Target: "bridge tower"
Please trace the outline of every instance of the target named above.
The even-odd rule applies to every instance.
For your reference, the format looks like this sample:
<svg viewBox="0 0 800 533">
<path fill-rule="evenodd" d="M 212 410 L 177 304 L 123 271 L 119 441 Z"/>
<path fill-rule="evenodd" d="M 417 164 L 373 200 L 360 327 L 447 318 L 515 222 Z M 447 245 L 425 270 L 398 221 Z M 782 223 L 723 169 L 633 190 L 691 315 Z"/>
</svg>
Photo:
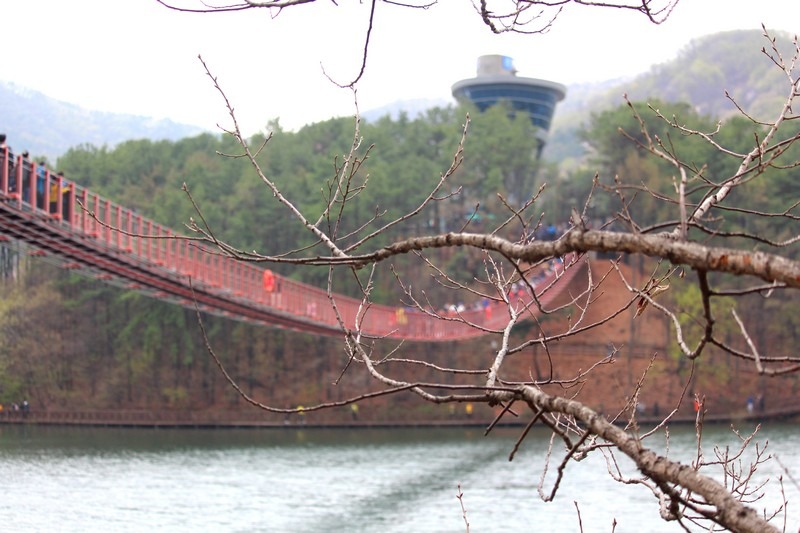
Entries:
<svg viewBox="0 0 800 533">
<path fill-rule="evenodd" d="M 565 98 L 567 88 L 561 84 L 545 80 L 518 76 L 511 57 L 500 55 L 485 55 L 478 58 L 477 77 L 458 81 L 452 87 L 452 93 L 456 100 L 472 102 L 481 111 L 502 101 L 508 101 L 514 109 L 528 114 L 533 124 L 537 127 L 536 146 L 536 157 L 540 157 L 557 103 Z"/>
</svg>

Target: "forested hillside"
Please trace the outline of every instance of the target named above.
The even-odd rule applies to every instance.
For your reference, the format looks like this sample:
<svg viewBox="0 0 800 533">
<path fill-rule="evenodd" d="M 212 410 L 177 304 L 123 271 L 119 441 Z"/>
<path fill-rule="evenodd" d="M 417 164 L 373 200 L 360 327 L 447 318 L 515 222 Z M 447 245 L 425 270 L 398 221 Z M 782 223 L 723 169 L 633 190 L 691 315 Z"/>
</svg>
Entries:
<svg viewBox="0 0 800 533">
<path fill-rule="evenodd" d="M 24 249 L 12 248 L 20 267 L 5 271 L 0 316 L 0 403 L 28 396 L 41 405 L 136 407 L 219 407 L 230 395 L 208 357 L 192 312 L 88 280 L 38 259 L 28 259 Z M 182 187 L 184 182 L 214 233 L 243 249 L 275 253 L 314 243 L 302 228 L 285 224 L 287 214 L 243 159 L 217 155 L 238 153 L 232 139 L 207 134 L 178 141 L 129 141 L 114 147 L 79 146 L 68 151 L 57 164 L 67 177 L 179 231 L 190 217 L 199 218 Z M 353 228 L 374 217 L 374 226 L 420 204 L 430 188 L 450 166 L 462 132 L 466 109 L 436 109 L 417 120 L 385 118 L 362 127 L 365 145 L 374 144 L 359 171 L 360 179 L 370 179 L 359 199 L 359 209 L 342 220 L 342 243 Z M 526 116 L 512 117 L 500 107 L 473 119 L 466 163 L 457 173 L 464 195 L 454 196 L 367 245 L 378 248 L 394 236 L 481 226 L 505 210 L 495 193 L 502 191 L 509 203 L 534 194 L 537 184 L 532 143 L 533 128 Z M 208 317 L 211 339 L 232 365 L 233 372 L 253 389 L 267 388 L 294 373 L 327 376 L 309 385 L 309 401 L 329 386 L 331 369 L 339 368 L 337 343 Z M 312 220 L 323 211 L 327 182 L 337 173 L 336 163 L 353 140 L 353 119 L 337 119 L 316 124 L 291 133 L 273 125 L 272 137 L 260 158 L 265 170 Z M 476 253 L 464 252 L 448 257 L 468 281 L 480 265 Z M 387 272 L 376 280 L 375 296 L 385 299 L 399 291 Z M 328 270 L 303 269 L 304 281 L 322 284 Z M 345 271 L 338 287 L 344 292 L 357 290 Z M 439 289 L 420 272 L 420 283 L 429 285 L 434 300 Z M 290 267 L 275 267 L 287 276 L 300 275 Z M 264 138 L 253 138 L 254 146 Z"/>
<path fill-rule="evenodd" d="M 468 112 L 471 117 L 462 165 L 456 171 L 452 184 L 430 208 L 364 244 L 364 251 L 377 249 L 398 237 L 462 230 L 480 232 L 514 216 L 514 209 L 539 194 L 536 211 L 542 226 L 563 230 L 572 209 L 585 210 L 592 225 L 602 226 L 622 209 L 619 198 L 599 191 L 617 175 L 649 177 L 639 191 L 656 191 L 663 199 L 675 197 L 672 167 L 648 157 L 618 131 L 619 126 L 636 138 L 641 130 L 625 105 L 595 110 L 576 135 L 585 154 L 568 167 L 537 164 L 534 158 L 532 125 L 526 116 L 514 116 L 501 106 L 480 114 L 469 108 L 435 108 L 416 119 L 388 117 L 361 125 L 362 153 L 367 155 L 355 182 L 367 183 L 356 204 L 341 221 L 341 244 L 351 242 L 350 232 L 366 223 L 373 228 L 417 207 L 452 162 Z M 28 397 L 37 405 L 52 406 L 134 408 L 234 408 L 239 401 L 208 357 L 193 312 L 107 286 L 27 255 L 26 249 L 8 245 L 0 287 L 0 404 Z M 219 156 L 239 153 L 240 147 L 229 137 L 205 134 L 176 141 L 129 140 L 114 147 L 75 146 L 58 160 L 57 168 L 69 178 L 180 232 L 189 218 L 198 216 L 182 187 L 184 182 L 214 234 L 241 249 L 277 254 L 315 244 L 300 224 L 286 224 L 286 208 L 278 203 L 244 158 Z M 211 341 L 247 391 L 279 402 L 337 399 L 340 392 L 332 383 L 344 363 L 338 341 L 206 317 Z M 311 220 L 317 220 L 325 207 L 330 184 L 355 136 L 353 119 L 333 119 L 289 132 L 272 123 L 272 137 L 258 157 L 264 171 Z M 755 296 L 741 299 L 739 312 L 756 328 L 759 344 L 800 342 L 800 303 L 775 297 L 769 300 Z M 663 80 L 632 84 L 630 94 L 647 94 L 659 86 L 674 98 L 714 92 L 700 89 L 735 76 L 721 59 L 705 60 L 694 48 L 681 55 L 686 69 L 694 63 L 698 84 L 665 81 L 679 76 L 672 67 L 661 66 L 650 74 Z M 735 149 L 759 133 L 761 126 L 698 102 L 676 103 L 648 99 L 653 106 L 684 124 L 710 132 L 723 117 L 731 126 L 719 141 Z M 674 142 L 686 160 L 709 163 L 701 175 L 716 176 L 730 170 L 713 147 L 695 138 L 670 137 L 670 128 L 640 101 L 633 102 L 652 131 Z M 797 180 L 787 172 L 751 187 L 753 205 L 785 212 L 784 198 L 796 198 Z M 642 224 L 656 225 L 669 219 L 669 204 L 634 190 L 623 206 Z M 463 249 L 438 258 L 466 284 L 483 268 L 481 253 Z M 432 272 L 405 264 L 402 256 L 393 262 L 438 305 L 448 303 Z M 682 305 L 689 330 L 693 317 L 703 312 L 697 290 L 674 291 L 667 296 Z M 397 301 L 399 289 L 389 270 L 375 277 L 375 300 Z M 323 286 L 328 270 L 275 265 L 281 273 Z M 792 232 L 779 222 L 741 229 L 778 242 Z M 341 271 L 335 285 L 340 292 L 357 293 L 350 271 Z M 740 74 L 734 94 L 747 94 L 747 83 L 762 83 L 764 76 Z M 286 390 L 287 383 L 303 383 L 307 390 Z M 475 348 L 466 344 L 457 348 L 466 358 Z M 737 38 L 719 35 L 732 51 Z M 256 136 L 250 143 L 257 147 L 266 139 Z M 716 69 L 700 68 L 709 61 L 718 63 Z M 719 328 L 736 328 L 722 320 Z M 584 205 L 594 185 L 592 201 Z"/>
<path fill-rule="evenodd" d="M 567 98 L 558 106 L 545 156 L 549 161 L 560 162 L 579 159 L 586 153 L 576 134 L 592 114 L 621 105 L 624 93 L 632 100 L 643 101 L 654 99 L 662 101 L 689 103 L 698 114 L 724 119 L 736 115 L 736 107 L 731 99 L 726 98 L 726 93 L 753 117 L 759 117 L 778 108 L 786 97 L 781 73 L 761 50 L 766 42 L 760 30 L 738 30 L 711 35 L 691 41 L 671 62 L 654 65 L 649 71 L 633 79 L 569 87 Z M 790 36 L 778 33 L 780 44 L 786 57 L 791 57 Z"/>
</svg>

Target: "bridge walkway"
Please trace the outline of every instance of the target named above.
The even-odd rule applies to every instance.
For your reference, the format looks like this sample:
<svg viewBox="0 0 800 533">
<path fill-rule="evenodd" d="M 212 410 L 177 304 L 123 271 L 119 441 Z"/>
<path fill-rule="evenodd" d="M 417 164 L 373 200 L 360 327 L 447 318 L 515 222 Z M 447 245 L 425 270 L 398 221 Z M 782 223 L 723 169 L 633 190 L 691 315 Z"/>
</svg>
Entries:
<svg viewBox="0 0 800 533">
<path fill-rule="evenodd" d="M 196 305 L 204 312 L 276 327 L 327 335 L 339 334 L 340 330 L 326 292 L 322 289 L 298 282 L 253 264 L 226 257 L 181 237 L 178 233 L 85 188 L 22 156 L 14 156 L 7 145 L 0 148 L 0 240 L 18 240 L 36 249 L 34 253 L 55 258 L 63 266 L 115 285 L 190 308 Z M 459 320 L 441 320 L 417 310 L 373 304 L 362 321 L 362 330 L 373 336 L 422 341 L 453 341 L 481 336 L 485 332 Z M 559 296 L 582 269 L 583 263 L 567 261 L 554 266 L 537 286 L 546 287 L 555 281 L 552 288 L 541 295 L 540 302 L 546 306 Z M 505 317 L 488 306 L 457 311 L 466 321 L 493 329 L 502 328 Z M 335 300 L 348 328 L 355 327 L 361 300 L 338 295 Z M 531 302 L 530 294 L 521 296 L 519 305 Z"/>
</svg>

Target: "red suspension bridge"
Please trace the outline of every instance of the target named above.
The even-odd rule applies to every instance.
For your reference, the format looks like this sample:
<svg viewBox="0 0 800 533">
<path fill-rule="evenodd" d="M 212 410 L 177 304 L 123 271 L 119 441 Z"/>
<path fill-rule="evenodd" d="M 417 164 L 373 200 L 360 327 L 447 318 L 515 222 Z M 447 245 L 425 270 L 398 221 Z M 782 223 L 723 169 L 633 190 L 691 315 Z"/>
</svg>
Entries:
<svg viewBox="0 0 800 533">
<path fill-rule="evenodd" d="M 22 156 L 14 157 L 7 146 L 0 147 L 0 241 L 18 240 L 27 243 L 36 255 L 45 255 L 56 259 L 63 268 L 72 269 L 123 288 L 140 291 L 156 298 L 216 315 L 277 327 L 333 336 L 341 331 L 325 290 L 289 279 L 254 265 L 223 256 L 180 237 L 177 233 L 101 196 Z M 456 312 L 464 321 L 438 319 L 420 311 L 401 307 L 372 305 L 361 321 L 362 330 L 371 335 L 425 341 L 459 340 L 484 335 L 483 331 L 468 323 L 490 328 L 502 327 L 506 316 L 499 311 L 492 313 L 493 304 Z M 581 268 L 565 268 L 561 265 L 551 270 L 537 286 L 546 287 L 557 280 L 541 297 L 541 303 L 546 304 L 553 301 Z M 354 327 L 361 301 L 337 295 L 337 307 L 347 327 Z M 523 294 L 519 302 L 522 306 L 532 298 Z"/>
</svg>

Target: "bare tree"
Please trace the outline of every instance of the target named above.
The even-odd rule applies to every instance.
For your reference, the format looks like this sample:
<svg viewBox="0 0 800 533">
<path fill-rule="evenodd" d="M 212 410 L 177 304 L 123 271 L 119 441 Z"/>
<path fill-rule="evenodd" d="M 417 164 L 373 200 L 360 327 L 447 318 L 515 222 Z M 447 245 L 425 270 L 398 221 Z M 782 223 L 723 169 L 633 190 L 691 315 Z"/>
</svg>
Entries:
<svg viewBox="0 0 800 533">
<path fill-rule="evenodd" d="M 718 300 L 756 295 L 772 299 L 800 288 L 800 263 L 795 258 L 798 197 L 784 198 L 785 208 L 775 212 L 748 202 L 748 188 L 799 167 L 795 143 L 800 136 L 792 126 L 800 85 L 796 66 L 800 53 L 796 38 L 792 57 L 784 57 L 765 28 L 764 56 L 785 74 L 785 100 L 772 117 L 753 117 L 739 108 L 752 125 L 753 139 L 747 151 L 733 149 L 720 140 L 724 125 L 711 132 L 686 127 L 679 117 L 666 116 L 658 110 L 629 106 L 640 130 L 624 133 L 645 152 L 669 164 L 674 171 L 674 189 L 667 194 L 648 187 L 646 176 L 598 176 L 582 208 L 573 209 L 569 229 L 552 242 L 536 238 L 542 219 L 536 194 L 518 207 L 504 200 L 508 216 L 489 231 L 470 233 L 468 229 L 436 235 L 402 238 L 387 246 L 372 246 L 378 237 L 431 210 L 460 190 L 450 182 L 464 163 L 464 138 L 419 207 L 389 221 L 377 210 L 354 231 L 343 224 L 345 213 L 369 181 L 360 169 L 370 152 L 356 117 L 351 150 L 335 161 L 335 176 L 325 186 L 328 207 L 319 215 L 304 214 L 259 165 L 257 155 L 270 144 L 251 146 L 238 127 L 233 108 L 211 70 L 203 64 L 229 109 L 232 126 L 224 131 L 238 140 L 242 152 L 224 156 L 248 158 L 257 175 L 294 220 L 314 236 L 315 245 L 274 255 L 247 252 L 217 238 L 212 228 L 196 222 L 189 223 L 195 237 L 208 242 L 225 254 L 246 261 L 329 267 L 328 299 L 338 317 L 346 352 L 341 373 L 365 371 L 380 389 L 372 393 L 302 408 L 306 411 L 332 408 L 379 396 L 411 393 L 433 404 L 472 403 L 495 406 L 497 414 L 486 433 L 509 416 L 528 418 L 516 445 L 520 447 L 533 424 L 544 424 L 562 444 L 555 482 L 549 492 L 540 490 L 543 499 L 555 498 L 567 462 L 601 452 L 613 466 L 619 453 L 631 458 L 642 477 L 632 480 L 610 465 L 610 474 L 621 482 L 641 484 L 652 492 L 664 519 L 677 521 L 681 527 L 725 528 L 734 531 L 779 531 L 770 519 L 785 515 L 786 508 L 760 511 L 753 507 L 765 488 L 754 481 L 753 472 L 769 457 L 751 435 L 741 435 L 741 450 L 720 450 L 711 461 L 700 451 L 704 399 L 689 397 L 690 377 L 682 394 L 650 431 L 642 431 L 634 409 L 643 386 L 644 376 L 627 392 L 629 400 L 610 416 L 576 399 L 573 388 L 592 379 L 593 371 L 617 357 L 617 347 L 598 353 L 596 366 L 569 376 L 553 371 L 554 345 L 564 339 L 585 336 L 621 316 L 662 315 L 671 325 L 674 342 L 692 368 L 711 347 L 753 366 L 760 375 L 769 376 L 797 372 L 800 360 L 787 345 L 784 353 L 764 353 L 736 308 L 727 310 L 739 330 L 736 338 L 719 333 Z M 457 294 L 457 300 L 488 301 L 502 322 L 478 321 L 458 311 L 446 312 L 400 272 L 392 271 L 403 294 L 403 304 L 433 320 L 467 324 L 495 340 L 482 368 L 451 368 L 403 355 L 404 346 L 372 335 L 362 325 L 373 303 L 372 279 L 392 258 L 409 254 L 429 268 L 436 282 Z M 648 438 L 671 422 L 681 407 L 694 399 L 697 403 L 698 456 L 691 464 L 680 464 L 648 448 Z M 493 11 L 485 1 L 475 7 L 492 31 L 539 31 L 549 28 L 566 1 L 512 1 L 507 12 Z M 716 153 L 736 163 L 728 176 L 709 175 L 704 164 L 684 158 L 679 139 L 696 137 L 715 149 Z M 436 253 L 443 248 L 470 248 L 483 256 L 483 274 L 467 281 L 445 268 Z M 352 321 L 339 314 L 333 271 L 348 268 L 363 300 L 359 314 Z M 574 0 L 574 4 L 638 10 L 655 24 L 667 17 L 677 2 L 586 2 Z M 693 284 L 701 296 L 702 312 L 688 329 L 668 289 Z M 674 215 L 655 224 L 642 225 L 632 206 L 642 196 L 664 205 Z M 548 357 L 549 369 L 537 376 L 521 373 L 512 360 L 534 346 Z M 586 215 L 591 200 L 605 194 L 618 206 L 616 217 L 594 228 Z M 631 279 L 620 265 L 625 257 L 652 257 L 652 268 L 644 283 Z M 627 292 L 623 303 L 600 313 L 592 312 L 612 280 Z M 263 8 L 281 10 L 304 1 L 246 2 L 223 7 L 201 7 L 204 11 Z M 789 231 L 775 236 L 745 230 L 731 222 L 734 214 L 757 228 L 780 222 Z M 250 398 L 226 372 L 229 382 L 247 401 L 262 409 L 283 413 L 297 412 Z M 668 136 L 652 135 L 642 114 L 651 112 L 668 126 Z M 565 277 L 580 277 L 582 290 L 552 299 Z M 757 447 L 750 466 L 740 467 L 745 448 Z M 616 258 L 605 262 L 591 261 L 599 252 Z M 463 136 L 469 131 L 469 117 L 465 117 Z M 212 346 L 208 349 L 225 374 Z M 536 277 L 549 268 L 551 277 Z"/>
</svg>

